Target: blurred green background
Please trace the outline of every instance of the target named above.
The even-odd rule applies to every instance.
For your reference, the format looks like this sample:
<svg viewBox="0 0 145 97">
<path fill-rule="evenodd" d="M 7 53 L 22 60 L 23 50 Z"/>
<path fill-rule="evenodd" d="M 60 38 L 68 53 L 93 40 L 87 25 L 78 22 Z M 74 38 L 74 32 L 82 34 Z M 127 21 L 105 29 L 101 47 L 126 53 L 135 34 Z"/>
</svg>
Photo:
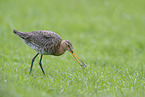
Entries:
<svg viewBox="0 0 145 97">
<path fill-rule="evenodd" d="M 117 97 L 115 96 L 124 97 L 143 97 L 145 94 L 145 70 L 145 31 L 145 0 L 73 0 L 10 0 L 0 0 L 0 97 L 27 97 L 25 96 L 33 97 L 49 97 L 47 96 L 60 97 L 90 97 L 101 97 L 105 96 L 110 97 Z M 34 67 L 31 75 L 29 75 L 29 71 L 31 60 L 34 56 L 37 53 L 29 47 L 17 36 L 12 33 L 13 29 L 24 32 L 29 32 L 39 30 L 48 30 L 53 31 L 60 35 L 63 39 L 72 41 L 74 50 L 87 66 L 87 68 L 83 70 L 70 54 L 66 52 L 62 57 L 44 56 L 43 61 L 43 67 L 46 73 L 45 77 L 42 73 L 38 64 L 39 60 L 38 57 L 34 65 Z"/>
</svg>

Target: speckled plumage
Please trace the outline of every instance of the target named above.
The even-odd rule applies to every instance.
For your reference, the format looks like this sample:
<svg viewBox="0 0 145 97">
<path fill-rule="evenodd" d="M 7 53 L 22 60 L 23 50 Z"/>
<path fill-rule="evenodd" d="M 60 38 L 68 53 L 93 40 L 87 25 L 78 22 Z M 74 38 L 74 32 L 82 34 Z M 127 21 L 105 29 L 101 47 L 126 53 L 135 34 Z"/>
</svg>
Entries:
<svg viewBox="0 0 145 97">
<path fill-rule="evenodd" d="M 33 49 L 34 49 L 39 53 L 43 55 L 57 55 L 58 50 L 60 46 L 61 40 L 62 42 L 62 38 L 57 34 L 53 32 L 49 31 L 41 31 L 25 32 L 21 32 L 15 31 L 16 33 L 14 34 L 16 34 L 22 38 L 25 42 L 27 44 Z"/>
<path fill-rule="evenodd" d="M 33 61 L 34 62 L 36 57 L 40 54 L 41 54 L 39 64 L 41 69 L 44 74 L 45 74 L 44 70 L 43 69 L 41 61 L 42 61 L 42 56 L 45 55 L 53 55 L 58 56 L 64 54 L 67 49 L 74 57 L 83 68 L 87 67 L 86 66 L 78 57 L 74 52 L 73 49 L 72 43 L 68 40 L 62 40 L 62 38 L 57 34 L 53 32 L 49 31 L 41 31 L 25 32 L 21 32 L 14 30 L 13 29 L 13 33 L 14 33 L 23 39 L 25 43 L 31 47 L 33 49 L 37 51 L 37 53 L 33 58 L 31 63 L 30 72 L 31 73 L 33 65 Z"/>
</svg>

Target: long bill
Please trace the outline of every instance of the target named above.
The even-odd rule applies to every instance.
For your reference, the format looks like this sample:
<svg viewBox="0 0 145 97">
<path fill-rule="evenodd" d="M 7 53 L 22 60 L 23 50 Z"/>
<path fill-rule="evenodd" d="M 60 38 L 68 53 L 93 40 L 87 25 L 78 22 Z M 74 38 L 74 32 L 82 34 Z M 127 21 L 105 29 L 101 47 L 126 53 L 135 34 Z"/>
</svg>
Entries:
<svg viewBox="0 0 145 97">
<path fill-rule="evenodd" d="M 81 66 L 83 68 L 87 67 L 80 59 L 75 53 L 72 49 L 70 52 L 74 57 Z"/>
</svg>

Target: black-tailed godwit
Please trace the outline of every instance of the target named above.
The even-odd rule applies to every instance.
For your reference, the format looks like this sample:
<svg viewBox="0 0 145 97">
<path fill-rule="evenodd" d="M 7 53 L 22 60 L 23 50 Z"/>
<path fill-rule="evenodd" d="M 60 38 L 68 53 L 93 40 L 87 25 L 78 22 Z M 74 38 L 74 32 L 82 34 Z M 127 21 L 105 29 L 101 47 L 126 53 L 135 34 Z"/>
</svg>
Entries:
<svg viewBox="0 0 145 97">
<path fill-rule="evenodd" d="M 45 55 L 52 55 L 59 56 L 65 53 L 66 50 L 68 50 L 74 57 L 80 65 L 84 68 L 87 66 L 80 60 L 78 56 L 74 53 L 72 43 L 68 40 L 62 40 L 62 38 L 57 34 L 53 32 L 49 31 L 41 31 L 25 32 L 21 32 L 14 30 L 13 29 L 13 33 L 14 33 L 23 39 L 25 43 L 31 47 L 33 49 L 37 51 L 37 53 L 32 60 L 30 69 L 30 73 L 31 73 L 33 65 L 33 63 L 36 57 L 40 54 L 41 54 L 41 55 L 40 59 L 39 64 L 43 73 L 45 74 L 44 69 L 43 69 L 41 61 L 42 61 L 42 56 Z"/>
</svg>

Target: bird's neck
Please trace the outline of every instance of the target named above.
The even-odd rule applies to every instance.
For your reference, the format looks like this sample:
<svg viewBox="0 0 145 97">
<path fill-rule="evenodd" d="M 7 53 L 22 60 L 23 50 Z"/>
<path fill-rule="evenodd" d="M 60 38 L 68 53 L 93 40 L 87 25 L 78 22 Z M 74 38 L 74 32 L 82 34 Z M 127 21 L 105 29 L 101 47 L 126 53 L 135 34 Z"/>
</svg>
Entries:
<svg viewBox="0 0 145 97">
<path fill-rule="evenodd" d="M 57 56 L 61 55 L 65 53 L 66 49 L 64 49 L 63 45 L 63 41 L 62 41 L 58 50 L 57 51 L 56 56 Z"/>
</svg>

